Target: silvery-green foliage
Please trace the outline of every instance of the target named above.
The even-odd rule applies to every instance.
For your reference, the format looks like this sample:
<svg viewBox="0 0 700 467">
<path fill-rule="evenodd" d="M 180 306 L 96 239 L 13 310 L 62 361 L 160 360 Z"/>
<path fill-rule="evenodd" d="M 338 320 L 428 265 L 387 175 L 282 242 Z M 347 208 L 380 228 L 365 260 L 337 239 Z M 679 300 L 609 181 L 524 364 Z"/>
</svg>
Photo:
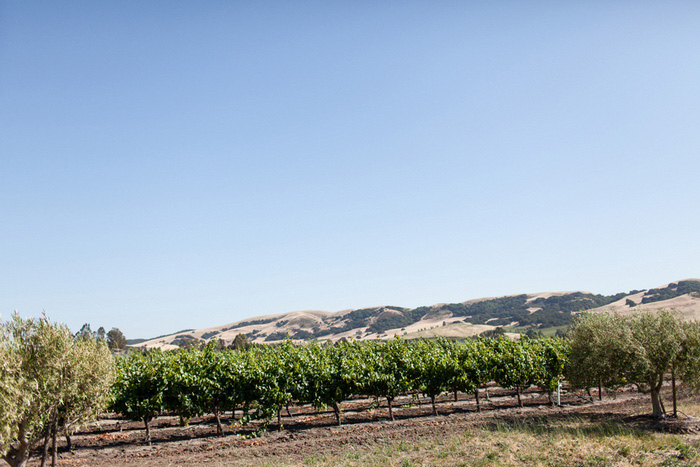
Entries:
<svg viewBox="0 0 700 467">
<path fill-rule="evenodd" d="M 25 465 L 32 446 L 45 435 L 50 425 L 56 422 L 60 428 L 66 429 L 90 418 L 103 409 L 112 380 L 112 363 L 111 355 L 104 344 L 84 339 L 74 339 L 65 325 L 53 323 L 45 316 L 37 319 L 22 319 L 15 313 L 10 320 L 0 325 L 0 365 L 3 371 L 0 376 L 0 446 L 3 458 L 12 466 Z"/>
</svg>

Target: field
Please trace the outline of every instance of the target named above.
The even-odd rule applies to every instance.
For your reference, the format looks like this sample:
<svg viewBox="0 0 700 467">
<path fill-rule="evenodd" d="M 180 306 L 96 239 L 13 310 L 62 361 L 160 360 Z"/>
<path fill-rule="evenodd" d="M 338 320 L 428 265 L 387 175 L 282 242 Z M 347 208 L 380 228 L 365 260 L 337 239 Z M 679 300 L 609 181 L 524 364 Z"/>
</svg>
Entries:
<svg viewBox="0 0 700 467">
<path fill-rule="evenodd" d="M 491 387 L 489 401 L 482 401 L 482 411 L 477 413 L 473 395 L 460 394 L 456 403 L 451 394 L 440 397 L 439 416 L 433 416 L 429 401 L 406 397 L 396 401 L 403 405 L 396 411 L 397 421 L 388 421 L 386 407 L 370 399 L 351 400 L 342 403 L 344 426 L 336 426 L 333 411 L 318 413 L 310 406 L 292 407 L 283 413 L 281 431 L 275 422 L 264 432 L 257 421 L 242 427 L 230 419 L 224 437 L 216 437 L 216 427 L 211 417 L 193 419 L 189 426 L 181 427 L 177 416 L 160 417 L 152 423 L 153 446 L 145 445 L 143 425 L 109 415 L 73 435 L 73 452 L 60 451 L 59 465 L 113 466 L 118 465 L 324 465 L 692 465 L 700 465 L 700 397 L 680 391 L 679 418 L 659 421 L 646 416 L 650 410 L 649 397 L 630 390 L 605 396 L 602 401 L 589 402 L 580 394 L 564 394 L 561 408 L 550 405 L 546 393 L 532 391 L 525 393 L 524 408 L 518 408 L 512 392 Z M 37 465 L 37 451 L 30 465 Z"/>
</svg>

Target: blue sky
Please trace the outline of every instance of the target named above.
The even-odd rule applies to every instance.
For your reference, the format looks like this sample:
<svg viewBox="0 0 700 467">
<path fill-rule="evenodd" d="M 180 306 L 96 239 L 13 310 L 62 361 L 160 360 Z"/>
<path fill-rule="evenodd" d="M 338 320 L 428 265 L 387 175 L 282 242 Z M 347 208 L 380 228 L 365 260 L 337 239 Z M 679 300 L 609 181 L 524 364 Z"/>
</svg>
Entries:
<svg viewBox="0 0 700 467">
<path fill-rule="evenodd" d="M 257 315 L 308 309 L 338 310 L 388 304 L 408 307 L 525 292 L 584 290 L 608 294 L 700 276 L 700 217 L 700 2 L 689 2 L 13 2 L 0 0 L 0 312 L 5 319 L 16 309 L 23 316 L 46 314 L 76 330 L 83 324 L 120 328 L 130 339 L 222 324 Z"/>
</svg>

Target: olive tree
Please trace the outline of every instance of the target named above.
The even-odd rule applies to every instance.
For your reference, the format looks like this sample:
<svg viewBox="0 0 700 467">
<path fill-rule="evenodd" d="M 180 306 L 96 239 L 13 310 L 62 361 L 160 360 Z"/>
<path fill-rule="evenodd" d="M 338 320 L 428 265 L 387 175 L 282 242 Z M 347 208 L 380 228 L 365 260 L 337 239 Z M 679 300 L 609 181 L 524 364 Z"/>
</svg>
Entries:
<svg viewBox="0 0 700 467">
<path fill-rule="evenodd" d="M 666 414 L 660 395 L 666 373 L 678 367 L 681 378 L 692 385 L 699 386 L 700 333 L 695 331 L 698 325 L 685 325 L 678 314 L 663 310 L 656 312 L 645 311 L 624 317 L 613 313 L 587 314 L 576 320 L 570 332 L 571 354 L 566 378 L 576 387 L 589 387 L 594 384 L 605 387 L 615 387 L 628 384 L 636 385 L 640 391 L 650 394 L 652 406 L 652 416 L 661 417 Z"/>
<path fill-rule="evenodd" d="M 45 454 L 49 435 L 53 433 L 54 447 L 56 432 L 61 428 L 65 429 L 89 418 L 103 408 L 112 379 L 111 356 L 104 344 L 73 337 L 65 325 L 53 323 L 45 316 L 38 319 L 22 319 L 15 313 L 8 322 L 0 324 L 0 366 L 2 370 L 0 378 L 0 451 L 4 460 L 12 466 L 24 466 L 28 461 L 31 449 L 41 438 L 45 438 Z"/>
<path fill-rule="evenodd" d="M 628 369 L 629 379 L 642 391 L 650 394 L 652 405 L 652 416 L 661 417 L 666 414 L 660 396 L 660 392 L 664 382 L 664 376 L 671 370 L 674 363 L 679 358 L 685 338 L 685 334 L 679 316 L 661 309 L 658 313 L 645 312 L 633 315 L 628 318 L 629 325 L 632 331 L 633 343 L 637 351 L 638 358 Z"/>
<path fill-rule="evenodd" d="M 12 465 L 22 465 L 17 463 L 13 464 L 11 456 L 21 459 L 23 453 L 14 453 L 22 448 L 26 451 L 28 457 L 29 440 L 27 440 L 27 423 L 22 418 L 21 408 L 29 403 L 28 393 L 22 391 L 21 384 L 22 380 L 21 361 L 18 354 L 10 349 L 9 337 L 4 330 L 0 335 L 0 451 L 3 459 Z M 13 441 L 16 446 L 11 450 Z"/>
<path fill-rule="evenodd" d="M 71 429 L 86 421 L 96 418 L 109 402 L 109 390 L 114 380 L 114 363 L 109 349 L 104 341 L 78 339 L 73 342 L 70 355 L 65 368 L 66 376 L 62 390 L 63 394 L 63 400 L 58 409 L 59 425 L 68 434 Z"/>
<path fill-rule="evenodd" d="M 574 388 L 588 389 L 592 387 L 598 387 L 600 397 L 602 388 L 616 388 L 630 383 L 625 376 L 626 371 L 638 359 L 637 350 L 632 344 L 632 333 L 625 318 L 615 313 L 586 313 L 578 316 L 572 324 L 568 334 L 570 353 L 568 364 L 565 370 L 566 378 Z"/>
<path fill-rule="evenodd" d="M 696 391 L 700 391 L 700 322 L 696 321 L 683 323 L 684 340 L 682 344 L 682 348 L 677 360 L 674 363 L 674 376 L 678 376 L 689 386 Z"/>
</svg>

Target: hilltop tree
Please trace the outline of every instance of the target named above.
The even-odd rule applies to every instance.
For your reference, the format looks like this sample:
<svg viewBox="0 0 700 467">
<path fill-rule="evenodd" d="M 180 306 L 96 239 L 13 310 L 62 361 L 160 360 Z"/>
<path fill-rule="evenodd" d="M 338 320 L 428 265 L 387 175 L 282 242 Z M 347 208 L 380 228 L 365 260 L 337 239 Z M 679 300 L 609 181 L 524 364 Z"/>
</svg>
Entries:
<svg viewBox="0 0 700 467">
<path fill-rule="evenodd" d="M 76 338 L 90 339 L 90 338 L 94 339 L 95 337 L 95 333 L 91 330 L 91 326 L 89 323 L 85 323 L 81 328 L 76 334 Z"/>
<path fill-rule="evenodd" d="M 229 348 L 236 350 L 244 350 L 248 349 L 251 345 L 247 338 L 246 334 L 240 333 L 235 336 Z"/>
<path fill-rule="evenodd" d="M 501 327 L 499 326 L 494 329 L 490 329 L 485 331 L 480 334 L 481 337 L 486 338 L 491 338 L 496 339 L 498 338 L 506 335 L 505 330 Z"/>
<path fill-rule="evenodd" d="M 121 331 L 117 328 L 112 328 L 107 334 L 107 343 L 111 351 L 112 350 L 122 350 L 126 349 L 127 344 L 127 340 Z"/>
</svg>

